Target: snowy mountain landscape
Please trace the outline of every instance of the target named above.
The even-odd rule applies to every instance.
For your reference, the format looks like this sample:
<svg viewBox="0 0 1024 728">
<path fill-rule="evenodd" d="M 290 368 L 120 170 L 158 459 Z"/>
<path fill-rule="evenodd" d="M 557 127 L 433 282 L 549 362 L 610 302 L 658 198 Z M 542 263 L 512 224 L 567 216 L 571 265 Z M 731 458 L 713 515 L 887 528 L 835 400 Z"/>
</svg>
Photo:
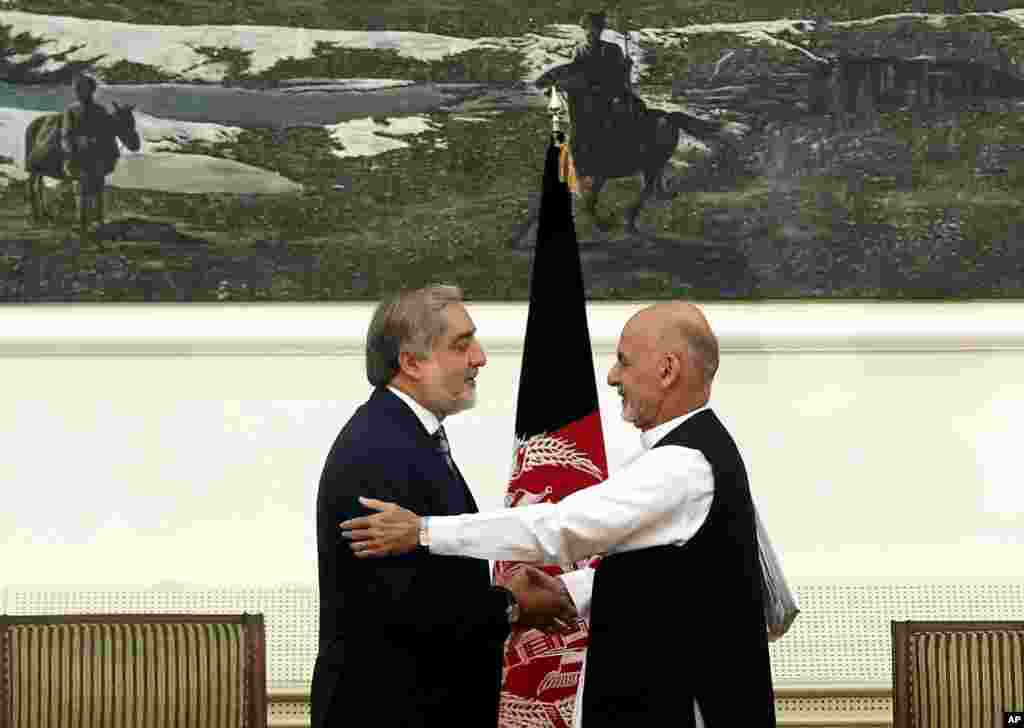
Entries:
<svg viewBox="0 0 1024 728">
<path fill-rule="evenodd" d="M 86 3 L 82 12 L 60 14 L 61 2 L 26 1 L 0 4 L 0 300 L 354 300 L 457 272 L 462 283 L 475 298 L 525 299 L 541 166 L 551 127 L 546 98 L 532 80 L 568 59 L 584 35 L 570 10 L 491 23 L 476 12 L 474 33 L 453 34 L 453 13 L 405 24 L 391 5 L 359 27 L 313 27 L 248 23 L 154 24 L 155 10 L 115 13 L 102 3 Z M 634 60 L 632 83 L 649 106 L 732 122 L 738 155 L 726 166 L 716 150 L 684 135 L 669 170 L 675 199 L 643 210 L 639 237 L 623 234 L 620 213 L 640 188 L 638 178 L 610 180 L 599 204 L 608 232 L 580 215 L 576 220 L 590 296 L 597 298 L 993 297 L 1022 295 L 1024 276 L 1019 186 L 1024 178 L 1024 8 L 973 12 L 842 12 L 764 17 L 748 10 L 658 14 L 643 4 L 630 20 L 617 15 L 602 38 L 619 44 Z M 73 100 L 69 80 L 81 69 L 99 79 L 98 102 L 133 105 L 142 147 L 123 154 L 108 181 L 109 215 L 97 241 L 84 239 L 65 221 L 39 227 L 26 217 L 23 134 L 33 118 L 61 110 Z M 63 189 L 50 180 L 49 193 L 59 200 Z"/>
</svg>

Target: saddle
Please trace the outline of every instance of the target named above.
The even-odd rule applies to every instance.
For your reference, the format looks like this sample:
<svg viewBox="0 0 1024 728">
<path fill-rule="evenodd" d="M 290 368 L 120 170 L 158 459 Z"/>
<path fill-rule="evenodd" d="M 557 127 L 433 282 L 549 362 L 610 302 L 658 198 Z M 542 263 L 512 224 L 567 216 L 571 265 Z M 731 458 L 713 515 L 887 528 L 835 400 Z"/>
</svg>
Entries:
<svg viewBox="0 0 1024 728">
<path fill-rule="evenodd" d="M 651 119 L 645 103 L 640 98 L 623 96 L 610 99 L 584 98 L 570 118 L 570 145 L 578 173 L 584 176 L 592 176 L 596 170 L 602 170 L 602 176 L 617 176 L 630 173 L 637 165 L 637 155 L 650 133 L 649 128 Z"/>
<path fill-rule="evenodd" d="M 58 113 L 40 117 L 39 125 L 32 143 L 32 150 L 26 150 L 26 170 L 61 179 L 67 176 L 78 177 L 84 166 L 103 176 L 109 175 L 114 169 L 120 153 L 114 135 L 101 136 L 94 133 L 80 136 L 87 136 L 91 142 L 87 152 L 75 152 L 69 160 L 63 151 L 61 141 L 63 122 L 62 114 Z"/>
</svg>

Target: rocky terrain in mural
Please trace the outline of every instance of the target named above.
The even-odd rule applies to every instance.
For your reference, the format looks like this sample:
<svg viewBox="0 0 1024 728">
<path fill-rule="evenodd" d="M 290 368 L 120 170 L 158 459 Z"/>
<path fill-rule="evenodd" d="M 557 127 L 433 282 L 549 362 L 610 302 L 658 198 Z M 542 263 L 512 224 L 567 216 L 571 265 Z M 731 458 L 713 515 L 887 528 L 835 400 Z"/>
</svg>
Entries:
<svg viewBox="0 0 1024 728">
<path fill-rule="evenodd" d="M 167 28 L 160 43 L 95 41 L 95 22 L 1 11 L 0 122 L 9 141 L 36 115 L 61 108 L 68 98 L 67 78 L 86 67 L 103 79 L 101 101 L 135 104 L 145 147 L 111 177 L 114 217 L 86 240 L 68 226 L 34 227 L 24 219 L 17 143 L 0 150 L 0 173 L 9 179 L 0 219 L 0 300 L 288 300 L 371 297 L 400 281 L 444 274 L 455 265 L 484 296 L 525 298 L 541 164 L 550 126 L 544 96 L 529 83 L 541 72 L 567 59 L 580 29 L 556 25 L 519 36 L 461 38 L 418 33 L 322 30 L 288 39 L 300 29 L 228 31 Z M 577 225 L 588 286 L 592 297 L 842 297 L 999 296 L 1024 294 L 1024 262 L 1019 187 L 1024 180 L 1024 10 L 995 9 L 986 12 L 904 13 L 840 20 L 825 17 L 639 28 L 628 32 L 637 90 L 651 106 L 731 121 L 738 134 L 727 150 L 682 139 L 668 182 L 676 197 L 642 213 L 640 236 L 623 235 L 620 213 L 638 188 L 636 179 L 610 182 L 599 208 L 612 229 L 602 233 L 579 215 Z M 610 30 L 604 37 L 625 44 L 627 38 Z"/>
</svg>

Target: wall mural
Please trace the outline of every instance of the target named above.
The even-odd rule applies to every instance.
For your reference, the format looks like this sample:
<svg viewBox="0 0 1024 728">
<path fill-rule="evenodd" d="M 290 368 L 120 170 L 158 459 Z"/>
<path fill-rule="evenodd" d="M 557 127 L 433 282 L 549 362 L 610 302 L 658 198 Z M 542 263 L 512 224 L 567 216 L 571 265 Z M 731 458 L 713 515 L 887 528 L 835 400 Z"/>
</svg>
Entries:
<svg viewBox="0 0 1024 728">
<path fill-rule="evenodd" d="M 1024 296 L 1024 124 L 1024 10 L 998 0 L 824 0 L 813 16 L 797 0 L 642 1 L 604 7 L 576 0 L 539 4 L 520 0 L 293 0 L 0 0 L 0 300 L 7 302 L 238 301 L 365 301 L 398 286 L 455 280 L 476 300 L 526 300 L 544 155 L 554 128 L 565 132 L 565 176 L 575 190 L 574 206 L 588 295 L 592 299 L 824 299 L 999 298 Z"/>
</svg>

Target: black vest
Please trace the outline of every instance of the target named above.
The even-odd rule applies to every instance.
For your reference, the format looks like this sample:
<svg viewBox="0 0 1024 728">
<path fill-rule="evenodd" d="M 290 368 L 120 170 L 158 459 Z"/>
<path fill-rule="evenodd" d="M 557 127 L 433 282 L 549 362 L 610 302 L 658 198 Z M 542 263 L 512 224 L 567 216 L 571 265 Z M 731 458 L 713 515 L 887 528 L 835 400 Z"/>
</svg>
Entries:
<svg viewBox="0 0 1024 728">
<path fill-rule="evenodd" d="M 701 451 L 712 466 L 714 493 L 708 518 L 684 546 L 665 545 L 606 556 L 598 566 L 594 583 L 582 710 L 583 728 L 693 726 L 693 699 L 698 701 L 706 727 L 774 728 L 776 724 L 754 512 L 746 470 L 734 440 L 710 409 L 688 418 L 654 446 L 679 445 Z"/>
</svg>

